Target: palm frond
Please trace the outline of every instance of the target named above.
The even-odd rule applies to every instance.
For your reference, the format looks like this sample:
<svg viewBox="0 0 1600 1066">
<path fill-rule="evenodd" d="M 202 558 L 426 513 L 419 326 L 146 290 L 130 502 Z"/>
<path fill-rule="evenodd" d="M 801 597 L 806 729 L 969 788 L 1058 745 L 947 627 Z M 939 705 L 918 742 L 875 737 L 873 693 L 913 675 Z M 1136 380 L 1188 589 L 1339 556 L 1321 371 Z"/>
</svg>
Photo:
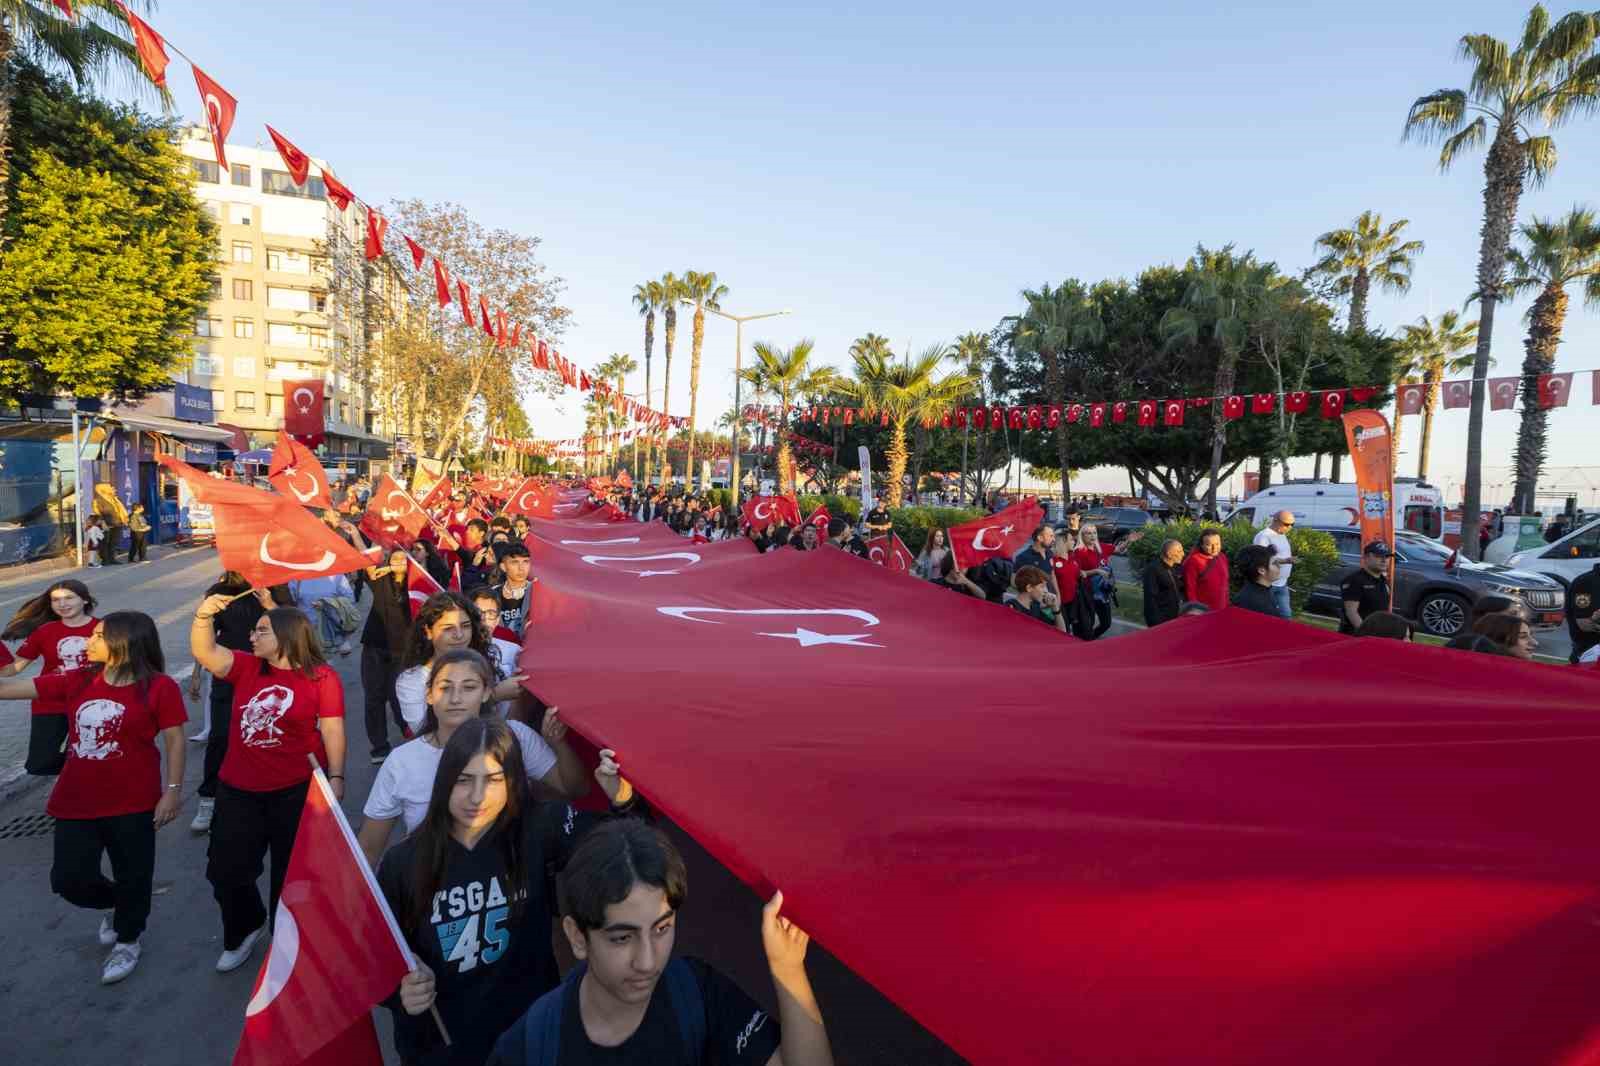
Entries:
<svg viewBox="0 0 1600 1066">
<path fill-rule="evenodd" d="M 1403 138 L 1431 143 L 1458 129 L 1466 115 L 1468 102 L 1467 93 L 1459 89 L 1442 89 L 1416 99 L 1409 110 L 1403 131 Z"/>
<path fill-rule="evenodd" d="M 1524 144 L 1528 169 L 1533 182 L 1537 186 L 1542 185 L 1556 166 L 1558 155 L 1554 139 L 1547 135 L 1529 138 Z"/>
<path fill-rule="evenodd" d="M 1487 34 L 1471 34 L 1461 37 L 1459 55 L 1470 60 L 1475 64 L 1469 84 L 1475 96 L 1485 99 L 1503 95 L 1518 83 L 1519 58 L 1505 42 Z"/>
<path fill-rule="evenodd" d="M 1442 142 L 1440 154 L 1440 170 L 1447 170 L 1460 152 L 1478 147 L 1487 140 L 1487 120 L 1481 116 Z"/>
<path fill-rule="evenodd" d="M 1547 26 L 1546 32 L 1539 34 L 1536 45 L 1530 49 L 1530 69 L 1535 75 L 1567 68 L 1580 61 L 1591 52 L 1600 33 L 1600 12 L 1574 12 L 1560 18 L 1553 26 L 1548 26 L 1548 16 L 1544 15 Z M 1530 13 L 1527 30 L 1533 30 L 1534 14 Z M 1543 14 L 1542 8 L 1536 7 L 1533 11 Z"/>
</svg>

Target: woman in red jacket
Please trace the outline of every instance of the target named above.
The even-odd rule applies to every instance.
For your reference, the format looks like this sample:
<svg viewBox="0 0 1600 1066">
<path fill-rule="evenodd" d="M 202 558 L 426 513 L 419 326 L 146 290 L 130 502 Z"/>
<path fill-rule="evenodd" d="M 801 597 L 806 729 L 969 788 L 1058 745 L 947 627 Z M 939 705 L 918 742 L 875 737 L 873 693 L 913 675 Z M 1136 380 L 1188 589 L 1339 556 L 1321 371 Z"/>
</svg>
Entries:
<svg viewBox="0 0 1600 1066">
<path fill-rule="evenodd" d="M 1071 558 L 1078 568 L 1081 579 L 1086 583 L 1095 620 L 1094 628 L 1088 639 L 1097 639 L 1108 631 L 1112 624 L 1112 598 L 1115 586 L 1110 560 L 1115 551 L 1115 545 L 1103 545 L 1099 540 L 1097 528 L 1087 524 L 1079 531 L 1079 545 L 1072 553 Z"/>
<path fill-rule="evenodd" d="M 1229 605 L 1230 574 L 1228 559 L 1222 553 L 1222 537 L 1218 530 L 1206 530 L 1201 534 L 1197 547 L 1186 559 L 1183 567 L 1185 596 L 1187 600 L 1203 603 L 1213 610 L 1222 610 Z"/>
</svg>

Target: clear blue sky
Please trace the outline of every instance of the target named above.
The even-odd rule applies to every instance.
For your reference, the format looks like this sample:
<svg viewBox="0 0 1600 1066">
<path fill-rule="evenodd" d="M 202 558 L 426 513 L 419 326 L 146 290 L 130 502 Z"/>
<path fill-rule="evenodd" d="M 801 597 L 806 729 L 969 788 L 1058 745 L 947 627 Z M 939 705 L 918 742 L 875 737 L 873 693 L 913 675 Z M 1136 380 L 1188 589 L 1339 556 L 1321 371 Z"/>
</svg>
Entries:
<svg viewBox="0 0 1600 1066">
<path fill-rule="evenodd" d="M 589 366 L 616 350 L 642 357 L 642 328 L 627 299 L 635 283 L 670 270 L 715 269 L 732 291 L 725 305 L 738 314 L 791 307 L 795 315 L 753 328 L 754 340 L 816 339 L 822 360 L 842 365 L 851 339 L 871 330 L 917 348 L 990 326 L 1018 308 L 1019 289 L 1062 278 L 1131 275 L 1150 263 L 1182 260 L 1197 243 L 1237 243 L 1296 271 L 1313 259 L 1313 238 L 1368 208 L 1412 220 L 1411 234 L 1428 243 L 1410 296 L 1375 298 L 1373 320 L 1386 329 L 1460 304 L 1472 286 L 1481 211 L 1481 154 L 1440 175 L 1434 150 L 1399 140 L 1407 105 L 1422 92 L 1466 82 L 1454 43 L 1466 31 L 1514 37 L 1527 8 L 1504 0 L 1358 0 L 1309 10 L 1268 3 L 1111 5 L 890 3 L 711 4 L 673 11 L 631 1 L 555 11 L 525 5 L 280 1 L 267 7 L 166 0 L 150 19 L 241 100 L 234 140 L 262 138 L 268 120 L 375 202 L 401 196 L 460 200 L 481 222 L 543 236 L 545 260 L 564 278 L 575 321 L 562 350 Z M 1561 160 L 1550 186 L 1525 197 L 1523 213 L 1556 214 L 1583 197 L 1600 204 L 1600 117 L 1557 131 Z M 1600 419 L 1582 380 L 1578 406 L 1553 416 L 1552 481 L 1584 487 L 1583 503 L 1600 502 L 1600 470 L 1591 448 Z M 731 404 L 732 325 L 708 323 L 701 420 L 711 421 Z M 1600 368 L 1600 314 L 1574 302 L 1559 368 Z M 1432 467 L 1448 492 L 1463 468 L 1466 412 L 1441 412 Z M 1509 459 L 1516 417 L 1491 413 L 1485 442 L 1491 497 Z M 1525 300 L 1501 314 L 1494 349 L 1500 373 L 1520 365 Z M 530 407 L 540 436 L 566 436 L 579 424 L 577 399 Z M 672 411 L 687 411 L 687 324 L 674 362 Z M 197 113 L 189 71 L 175 64 L 171 80 L 185 113 Z"/>
</svg>

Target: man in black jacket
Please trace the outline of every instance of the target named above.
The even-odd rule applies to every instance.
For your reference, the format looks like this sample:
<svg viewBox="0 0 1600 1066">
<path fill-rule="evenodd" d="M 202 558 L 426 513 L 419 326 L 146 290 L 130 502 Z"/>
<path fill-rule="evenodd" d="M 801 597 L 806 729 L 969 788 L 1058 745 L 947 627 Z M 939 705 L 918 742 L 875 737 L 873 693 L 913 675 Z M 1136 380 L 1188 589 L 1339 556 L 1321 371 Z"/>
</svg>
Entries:
<svg viewBox="0 0 1600 1066">
<path fill-rule="evenodd" d="M 1183 599 L 1181 566 L 1184 558 L 1184 548 L 1181 542 L 1171 538 L 1163 544 L 1160 557 L 1146 566 L 1143 582 L 1145 625 L 1152 627 L 1178 617 Z"/>
<path fill-rule="evenodd" d="M 1565 611 L 1572 643 L 1570 661 L 1575 664 L 1584 652 L 1600 643 L 1600 561 L 1589 572 L 1580 575 L 1570 583 L 1565 595 Z"/>
</svg>

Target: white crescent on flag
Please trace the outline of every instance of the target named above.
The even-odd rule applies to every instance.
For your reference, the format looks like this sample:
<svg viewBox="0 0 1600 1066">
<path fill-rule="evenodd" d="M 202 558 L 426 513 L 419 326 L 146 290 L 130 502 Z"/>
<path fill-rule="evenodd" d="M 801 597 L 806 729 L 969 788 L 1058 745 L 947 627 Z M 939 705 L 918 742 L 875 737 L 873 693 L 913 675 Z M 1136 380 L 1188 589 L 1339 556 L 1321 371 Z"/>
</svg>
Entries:
<svg viewBox="0 0 1600 1066">
<path fill-rule="evenodd" d="M 1166 409 L 1166 417 L 1170 419 L 1175 418 L 1182 412 L 1182 404 L 1178 402 L 1168 402 Z"/>
<path fill-rule="evenodd" d="M 881 546 L 874 545 L 869 550 L 869 560 L 879 565 L 884 565 L 886 560 L 886 554 Z"/>
<path fill-rule="evenodd" d="M 692 566 L 701 561 L 701 555 L 693 552 L 669 552 L 642 556 L 582 555 L 581 560 L 586 564 L 597 567 L 600 562 L 619 561 L 635 561 L 646 562 L 654 560 L 687 559 L 687 565 Z M 640 571 L 623 569 L 619 572 L 636 574 L 641 577 L 652 576 L 664 576 L 682 573 L 682 569 L 660 570 L 648 569 Z M 601 569 L 614 569 L 607 566 Z"/>
<path fill-rule="evenodd" d="M 723 624 L 712 619 L 692 617 L 697 614 L 748 615 L 753 616 L 846 617 L 854 619 L 869 627 L 880 624 L 877 616 L 860 609 L 732 609 L 691 606 L 657 607 L 659 613 L 685 621 L 707 624 Z M 793 632 L 759 632 L 755 635 L 774 638 L 795 640 L 802 648 L 823 645 L 882 648 L 884 645 L 866 641 L 867 633 L 845 634 L 828 634 L 798 626 Z"/>
<path fill-rule="evenodd" d="M 605 545 L 639 543 L 640 537 L 624 537 L 600 540 L 563 539 L 558 542 L 562 545 L 601 546 Z"/>
<path fill-rule="evenodd" d="M 268 958 L 258 986 L 246 1007 L 246 1018 L 255 1015 L 270 1006 L 289 981 L 299 954 L 299 928 L 287 903 L 279 899 Z"/>
<path fill-rule="evenodd" d="M 1014 530 L 1013 526 L 1007 525 L 1003 527 L 987 526 L 981 527 L 974 536 L 972 547 L 974 551 L 999 550 L 1005 546 L 1001 543 L 987 545 L 983 543 L 985 533 L 998 527 L 1001 531 L 1002 537 L 1007 536 Z"/>
<path fill-rule="evenodd" d="M 298 410 L 303 414 L 309 414 L 311 403 L 316 399 L 313 391 L 304 387 L 299 387 L 291 394 L 291 398 L 295 403 Z M 301 396 L 306 397 L 302 402 Z"/>
<path fill-rule="evenodd" d="M 764 520 L 770 516 L 771 512 L 771 505 L 768 503 L 759 503 L 753 508 L 752 517 L 759 521 Z M 767 512 L 763 515 L 763 509 Z"/>
<path fill-rule="evenodd" d="M 325 570 L 335 562 L 337 558 L 333 552 L 325 550 L 320 560 L 314 563 L 299 563 L 280 560 L 273 557 L 269 551 L 267 542 L 271 534 L 262 534 L 259 546 L 259 558 L 262 563 L 287 569 L 299 571 L 316 571 Z"/>
<path fill-rule="evenodd" d="M 291 492 L 300 503 L 304 504 L 316 497 L 320 488 L 316 478 L 308 473 L 303 474 L 309 479 L 310 487 L 309 491 L 302 492 L 295 483 L 295 476 L 304 473 L 294 466 L 290 466 L 283 470 L 285 481 Z"/>
</svg>

